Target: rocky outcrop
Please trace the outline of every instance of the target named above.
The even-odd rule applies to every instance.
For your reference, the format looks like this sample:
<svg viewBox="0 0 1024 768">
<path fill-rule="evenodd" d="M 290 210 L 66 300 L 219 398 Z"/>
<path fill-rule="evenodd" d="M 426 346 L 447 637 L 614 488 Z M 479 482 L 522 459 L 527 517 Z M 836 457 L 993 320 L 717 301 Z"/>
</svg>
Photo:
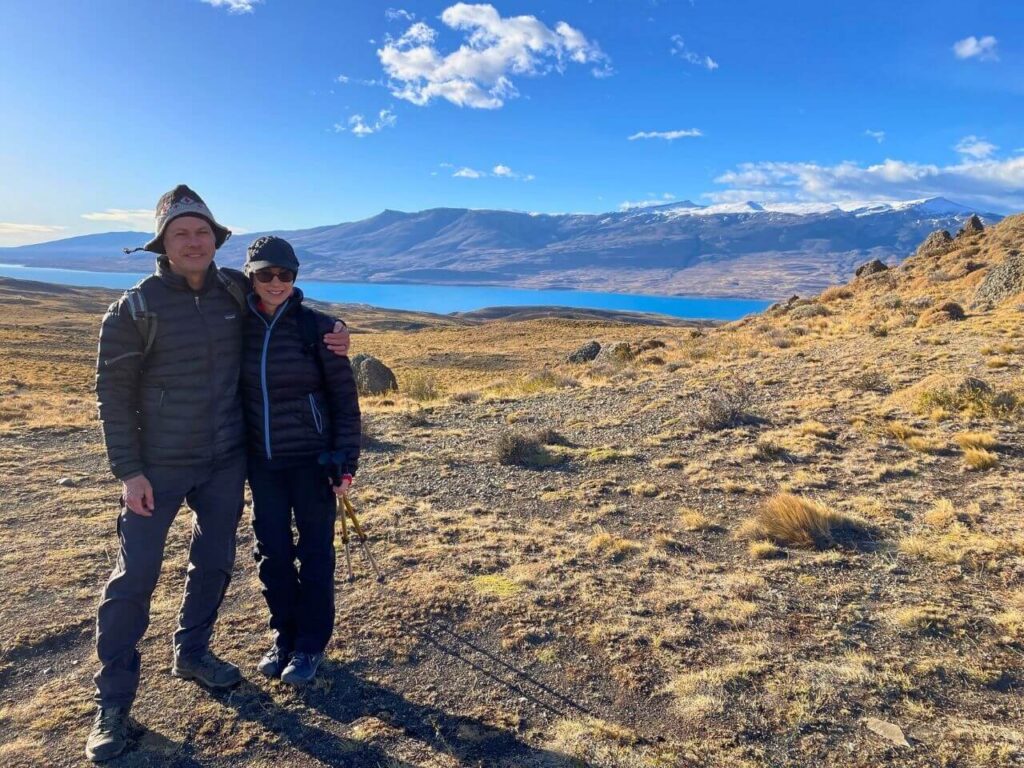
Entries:
<svg viewBox="0 0 1024 768">
<path fill-rule="evenodd" d="M 964 237 L 979 234 L 984 231 L 984 226 L 979 216 L 974 213 L 957 233 L 957 237 Z"/>
<path fill-rule="evenodd" d="M 931 233 L 918 248 L 914 255 L 918 257 L 925 257 L 938 256 L 947 252 L 951 249 L 953 242 L 953 238 L 947 230 L 938 230 Z"/>
<path fill-rule="evenodd" d="M 885 263 L 878 259 L 873 259 L 856 268 L 855 272 L 855 276 L 860 278 L 887 271 L 889 268 Z"/>
<path fill-rule="evenodd" d="M 399 389 L 397 380 L 392 370 L 375 357 L 365 354 L 359 354 L 351 359 L 351 363 L 355 377 L 359 393 L 365 395 L 373 395 L 382 394 Z"/>
<path fill-rule="evenodd" d="M 1000 264 L 990 269 L 976 290 L 972 302 L 972 306 L 994 305 L 1008 298 L 1024 291 L 1024 256 L 1018 251 L 1010 251 L 1006 259 Z"/>
<path fill-rule="evenodd" d="M 765 313 L 771 316 L 784 314 L 790 310 L 801 298 L 797 295 L 792 295 L 789 299 L 775 303 L 768 307 Z"/>
<path fill-rule="evenodd" d="M 595 340 L 593 340 L 584 344 L 569 354 L 566 358 L 567 362 L 577 364 L 589 362 L 597 358 L 602 348 L 600 343 Z"/>
</svg>

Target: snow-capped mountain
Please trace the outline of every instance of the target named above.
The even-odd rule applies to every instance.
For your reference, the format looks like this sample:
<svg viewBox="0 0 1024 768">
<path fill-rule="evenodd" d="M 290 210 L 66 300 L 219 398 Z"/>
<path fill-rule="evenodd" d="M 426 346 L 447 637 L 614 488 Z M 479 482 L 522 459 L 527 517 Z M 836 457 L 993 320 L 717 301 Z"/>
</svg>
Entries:
<svg viewBox="0 0 1024 768">
<path fill-rule="evenodd" d="M 910 254 L 927 234 L 939 228 L 954 231 L 975 212 L 988 224 L 1003 218 L 940 198 L 907 201 L 844 201 L 832 203 L 741 202 L 701 206 L 688 201 L 600 214 L 534 214 L 508 211 L 441 208 L 409 213 L 389 210 L 362 221 L 277 233 L 292 241 L 303 265 L 301 277 L 345 281 L 496 285 L 665 294 L 776 297 L 819 290 L 829 284 L 847 280 L 859 263 L 875 257 L 894 264 Z M 0 262 L 111 271 L 141 271 L 150 265 L 146 254 L 122 255 L 111 242 L 132 248 L 150 238 L 142 233 L 110 233 L 0 250 Z M 231 238 L 217 255 L 220 265 L 239 266 L 247 244 L 261 232 Z"/>
</svg>

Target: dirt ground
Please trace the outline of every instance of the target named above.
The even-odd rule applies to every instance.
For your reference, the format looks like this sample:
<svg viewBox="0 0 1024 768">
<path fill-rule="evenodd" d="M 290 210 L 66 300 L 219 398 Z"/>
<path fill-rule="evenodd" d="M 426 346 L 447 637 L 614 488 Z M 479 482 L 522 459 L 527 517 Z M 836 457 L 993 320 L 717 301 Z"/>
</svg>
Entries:
<svg viewBox="0 0 1024 768">
<path fill-rule="evenodd" d="M 242 668 L 247 680 L 231 693 L 215 693 L 169 677 L 170 641 L 181 591 L 190 526 L 186 509 L 174 525 L 143 651 L 143 674 L 130 749 L 111 765 L 226 766 L 880 766 L 1012 766 L 1024 764 L 1024 537 L 1021 524 L 1024 451 L 1024 301 L 971 310 L 970 298 L 986 271 L 1004 259 L 1024 227 L 1012 219 L 940 256 L 912 258 L 900 267 L 730 325 L 706 329 L 553 318 L 485 322 L 340 309 L 356 330 L 353 352 L 371 352 L 396 369 L 399 393 L 362 399 L 368 438 L 353 499 L 388 579 L 377 586 L 357 551 L 355 584 L 338 579 L 336 633 L 317 683 L 301 693 L 262 679 L 253 667 L 269 641 L 246 519 L 239 529 L 239 559 L 212 647 Z M 0 531 L 0 623 L 0 765 L 79 765 L 91 719 L 92 631 L 97 597 L 114 559 L 117 486 L 105 465 L 91 392 L 97 322 L 113 293 L 4 282 L 0 285 Z M 573 365 L 564 356 L 589 339 L 630 344 L 620 357 Z M 948 299 L 968 308 L 964 320 L 938 309 Z"/>
</svg>

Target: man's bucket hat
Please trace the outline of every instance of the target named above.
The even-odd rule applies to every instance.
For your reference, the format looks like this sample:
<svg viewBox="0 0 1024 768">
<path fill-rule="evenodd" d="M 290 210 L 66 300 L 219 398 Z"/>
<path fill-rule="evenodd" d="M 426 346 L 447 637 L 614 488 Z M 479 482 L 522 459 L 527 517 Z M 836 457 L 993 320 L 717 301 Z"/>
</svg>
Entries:
<svg viewBox="0 0 1024 768">
<path fill-rule="evenodd" d="M 155 237 L 143 246 L 144 250 L 160 254 L 166 253 L 163 238 L 166 227 L 174 219 L 184 215 L 198 216 L 208 221 L 215 233 L 215 246 L 218 250 L 231 235 L 230 230 L 216 222 L 211 212 L 200 196 L 184 184 L 180 184 L 172 190 L 164 194 L 158 202 L 155 211 Z"/>
<path fill-rule="evenodd" d="M 255 272 L 270 267 L 288 269 L 297 274 L 299 267 L 299 262 L 292 247 L 288 241 L 276 236 L 269 235 L 259 237 L 249 245 L 244 269 L 245 275 L 251 275 Z"/>
</svg>

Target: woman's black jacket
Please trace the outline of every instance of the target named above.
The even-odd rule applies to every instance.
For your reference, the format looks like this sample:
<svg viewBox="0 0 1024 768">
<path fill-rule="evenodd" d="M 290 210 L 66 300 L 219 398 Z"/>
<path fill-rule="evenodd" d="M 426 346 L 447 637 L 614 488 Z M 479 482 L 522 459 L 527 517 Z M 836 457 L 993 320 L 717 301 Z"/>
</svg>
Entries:
<svg viewBox="0 0 1024 768">
<path fill-rule="evenodd" d="M 250 313 L 246 316 L 242 370 L 242 391 L 247 427 L 249 454 L 255 458 L 276 464 L 297 459 L 316 459 L 329 452 L 342 473 L 355 474 L 358 464 L 360 441 L 360 414 L 356 386 L 349 359 L 335 355 L 324 347 L 322 336 L 333 329 L 334 319 L 302 305 L 303 294 L 296 288 L 292 296 L 269 318 L 259 311 L 255 295 L 249 295 Z M 316 321 L 316 342 L 310 345 L 303 331 L 302 313 L 312 313 Z"/>
</svg>

